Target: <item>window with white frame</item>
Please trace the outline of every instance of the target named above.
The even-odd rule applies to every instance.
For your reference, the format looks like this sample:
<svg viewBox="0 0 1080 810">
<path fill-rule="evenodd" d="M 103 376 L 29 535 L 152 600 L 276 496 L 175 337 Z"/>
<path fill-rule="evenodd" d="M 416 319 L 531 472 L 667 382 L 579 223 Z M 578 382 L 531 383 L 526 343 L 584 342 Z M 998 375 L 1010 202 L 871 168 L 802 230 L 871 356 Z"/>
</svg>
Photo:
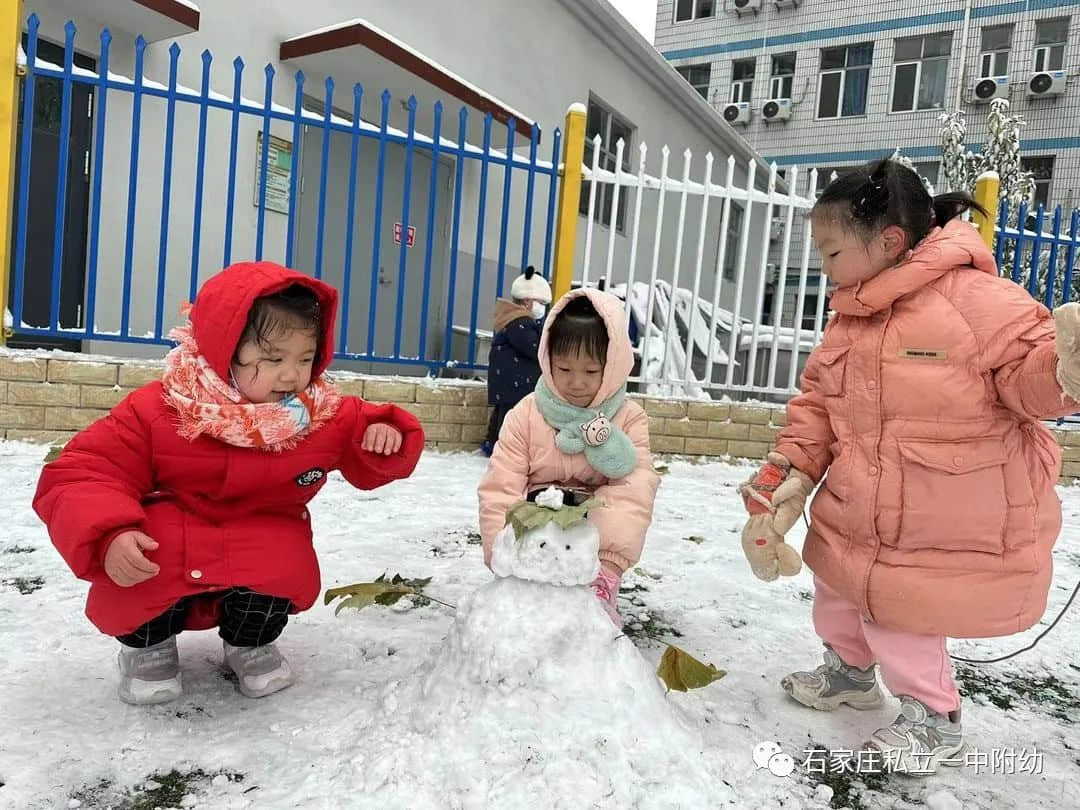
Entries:
<svg viewBox="0 0 1080 810">
<path fill-rule="evenodd" d="M 860 116 L 865 114 L 874 43 L 869 42 L 852 45 L 822 49 L 819 89 L 818 118 L 830 118 Z"/>
<path fill-rule="evenodd" d="M 676 0 L 674 12 L 674 23 L 683 22 L 708 18 L 714 15 L 716 3 L 715 0 Z"/>
<path fill-rule="evenodd" d="M 624 172 L 630 172 L 630 158 L 632 138 L 635 128 L 623 118 L 594 98 L 590 97 L 587 112 L 584 164 L 591 168 L 594 157 L 594 140 L 597 134 L 601 139 L 598 162 L 598 168 L 614 172 L 616 167 L 617 143 L 621 138 L 624 143 L 622 166 Z M 593 220 L 608 226 L 612 225 L 612 204 L 614 196 L 614 186 L 609 183 L 598 184 Z M 627 189 L 621 188 L 615 220 L 615 226 L 620 233 L 625 231 Z M 579 212 L 587 217 L 591 182 L 583 181 L 579 203 Z"/>
<path fill-rule="evenodd" d="M 730 100 L 732 103 L 749 102 L 752 97 L 753 82 L 755 74 L 755 58 L 746 58 L 732 61 L 732 79 Z"/>
<path fill-rule="evenodd" d="M 773 54 L 771 58 L 770 87 L 770 99 L 792 99 L 792 94 L 796 60 L 796 52 Z"/>
<path fill-rule="evenodd" d="M 1036 42 L 1034 68 L 1035 72 L 1063 70 L 1065 49 L 1068 39 L 1069 17 L 1037 21 L 1036 26 Z"/>
<path fill-rule="evenodd" d="M 736 280 L 736 266 L 738 257 L 744 213 L 742 206 L 732 200 L 730 207 L 727 231 L 726 250 L 722 272 L 724 280 Z"/>
<path fill-rule="evenodd" d="M 938 109 L 944 108 L 949 58 L 952 45 L 952 32 L 896 39 L 893 78 L 891 112 Z"/>
<path fill-rule="evenodd" d="M 1021 169 L 1032 173 L 1035 184 L 1031 205 L 1033 209 L 1041 204 L 1045 209 L 1049 206 L 1051 187 L 1055 160 L 1055 156 L 1021 157 Z"/>
<path fill-rule="evenodd" d="M 1009 76 L 1008 67 L 1009 53 L 1011 49 L 1014 25 L 1007 25 L 989 26 L 982 28 L 981 37 L 980 78 L 996 78 Z"/>
<path fill-rule="evenodd" d="M 704 99 L 708 100 L 708 96 L 711 74 L 711 65 L 707 63 L 703 64 L 677 67 L 676 70 Z"/>
</svg>

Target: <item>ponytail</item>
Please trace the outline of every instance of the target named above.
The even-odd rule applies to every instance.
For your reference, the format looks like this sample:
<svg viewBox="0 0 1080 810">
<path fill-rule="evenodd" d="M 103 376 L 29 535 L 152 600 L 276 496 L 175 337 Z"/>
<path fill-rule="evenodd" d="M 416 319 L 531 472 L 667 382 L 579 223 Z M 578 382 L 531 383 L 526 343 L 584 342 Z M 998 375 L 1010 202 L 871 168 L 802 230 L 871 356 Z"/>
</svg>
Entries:
<svg viewBox="0 0 1080 810">
<path fill-rule="evenodd" d="M 951 192 L 934 196 L 932 201 L 936 227 L 943 227 L 948 221 L 959 216 L 968 211 L 978 212 L 985 217 L 989 216 L 986 209 L 965 192 Z"/>
</svg>

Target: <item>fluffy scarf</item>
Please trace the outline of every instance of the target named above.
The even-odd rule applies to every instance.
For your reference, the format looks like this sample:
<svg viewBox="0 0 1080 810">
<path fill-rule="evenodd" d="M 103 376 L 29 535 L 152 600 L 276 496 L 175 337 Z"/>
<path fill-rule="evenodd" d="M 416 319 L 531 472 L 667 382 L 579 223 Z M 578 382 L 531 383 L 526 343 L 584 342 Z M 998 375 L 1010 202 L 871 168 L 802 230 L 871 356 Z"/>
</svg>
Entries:
<svg viewBox="0 0 1080 810">
<path fill-rule="evenodd" d="M 292 449 L 308 434 L 318 429 L 333 417 L 341 403 L 341 395 L 333 385 L 321 379 L 315 381 L 304 391 L 278 402 L 251 403 L 232 385 L 222 380 L 199 352 L 190 323 L 170 331 L 169 337 L 179 344 L 166 355 L 163 379 L 165 400 L 178 414 L 178 434 L 191 441 L 203 434 L 234 446 L 255 448 L 275 452 Z"/>
<path fill-rule="evenodd" d="M 637 462 L 636 448 L 628 436 L 611 421 L 622 405 L 625 398 L 625 385 L 595 409 L 582 408 L 572 405 L 557 397 L 541 379 L 535 388 L 535 399 L 541 414 L 548 425 L 557 430 L 556 445 L 563 452 L 569 454 L 583 453 L 590 466 L 610 479 L 623 478 L 635 469 Z"/>
</svg>

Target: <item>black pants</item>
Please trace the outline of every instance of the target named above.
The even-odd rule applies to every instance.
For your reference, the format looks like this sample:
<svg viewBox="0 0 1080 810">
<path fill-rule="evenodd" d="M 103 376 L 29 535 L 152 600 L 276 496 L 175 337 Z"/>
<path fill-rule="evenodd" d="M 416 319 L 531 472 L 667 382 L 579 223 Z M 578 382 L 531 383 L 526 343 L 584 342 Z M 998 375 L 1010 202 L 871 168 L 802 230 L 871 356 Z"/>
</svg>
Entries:
<svg viewBox="0 0 1080 810">
<path fill-rule="evenodd" d="M 491 414 L 489 420 L 487 434 L 487 441 L 494 445 L 497 441 L 504 419 L 511 408 L 497 405 L 492 407 Z"/>
<path fill-rule="evenodd" d="M 219 636 L 232 646 L 242 647 L 261 646 L 274 641 L 285 628 L 291 603 L 288 599 L 255 593 L 247 588 L 234 588 L 227 591 L 184 598 L 160 615 L 128 634 L 116 637 L 123 645 L 139 648 L 150 647 L 162 642 L 183 630 L 188 610 L 193 600 L 211 598 L 220 600 Z"/>
</svg>

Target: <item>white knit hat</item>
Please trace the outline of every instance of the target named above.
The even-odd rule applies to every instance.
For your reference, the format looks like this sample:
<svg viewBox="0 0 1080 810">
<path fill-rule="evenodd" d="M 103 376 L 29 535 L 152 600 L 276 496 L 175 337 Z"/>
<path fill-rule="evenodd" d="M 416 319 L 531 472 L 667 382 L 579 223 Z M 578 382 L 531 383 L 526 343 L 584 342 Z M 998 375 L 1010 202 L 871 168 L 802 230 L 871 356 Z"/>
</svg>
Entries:
<svg viewBox="0 0 1080 810">
<path fill-rule="evenodd" d="M 551 304 L 552 294 L 550 286 L 546 279 L 530 265 L 526 268 L 525 272 L 514 280 L 511 287 L 511 297 L 518 300 L 532 299 L 545 304 Z"/>
</svg>

